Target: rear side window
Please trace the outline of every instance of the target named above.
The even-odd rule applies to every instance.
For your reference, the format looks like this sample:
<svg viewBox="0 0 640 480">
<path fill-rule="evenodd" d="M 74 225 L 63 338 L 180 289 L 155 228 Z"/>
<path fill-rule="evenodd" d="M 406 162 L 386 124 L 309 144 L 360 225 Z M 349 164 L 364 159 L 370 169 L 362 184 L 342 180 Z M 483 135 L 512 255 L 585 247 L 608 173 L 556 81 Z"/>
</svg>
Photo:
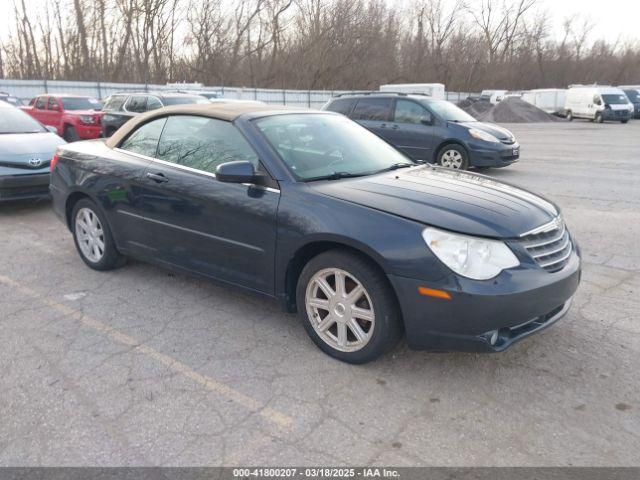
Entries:
<svg viewBox="0 0 640 480">
<path fill-rule="evenodd" d="M 352 118 L 358 120 L 388 120 L 390 116 L 391 102 L 392 98 L 363 98 L 358 101 L 353 113 Z"/>
<path fill-rule="evenodd" d="M 173 163 L 210 173 L 214 173 L 219 164 L 231 161 L 240 160 L 251 161 L 257 168 L 259 164 L 257 155 L 236 127 L 229 122 L 210 118 L 197 116 L 176 115 L 168 118 L 158 146 L 157 158 Z"/>
<path fill-rule="evenodd" d="M 352 98 L 340 98 L 333 101 L 327 106 L 326 110 L 342 114 L 348 116 L 356 100 Z"/>
<path fill-rule="evenodd" d="M 151 157 L 155 157 L 161 133 L 166 122 L 167 118 L 163 118 L 154 120 L 139 127 L 120 144 L 119 148 L 131 152 Z"/>
<path fill-rule="evenodd" d="M 104 107 L 105 110 L 114 110 L 118 111 L 123 109 L 122 108 L 125 102 L 126 98 L 127 97 L 123 96 L 119 95 L 120 96 L 111 96 L 108 100 Z"/>
<path fill-rule="evenodd" d="M 147 107 L 146 108 L 147 102 L 147 96 L 131 96 L 126 104 L 126 108 L 129 112 L 140 113 L 145 112 Z"/>
<path fill-rule="evenodd" d="M 35 104 L 35 108 L 38 109 L 46 109 L 47 97 L 38 97 Z"/>
</svg>

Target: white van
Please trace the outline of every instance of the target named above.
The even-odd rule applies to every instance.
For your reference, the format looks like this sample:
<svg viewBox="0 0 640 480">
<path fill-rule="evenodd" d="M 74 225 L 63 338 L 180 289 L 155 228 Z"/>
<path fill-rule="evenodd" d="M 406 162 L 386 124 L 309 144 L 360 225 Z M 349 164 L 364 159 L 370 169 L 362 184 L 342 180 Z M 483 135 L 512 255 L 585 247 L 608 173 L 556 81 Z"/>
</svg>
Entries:
<svg viewBox="0 0 640 480">
<path fill-rule="evenodd" d="M 597 123 L 601 123 L 606 120 L 619 121 L 626 124 L 633 115 L 634 107 L 621 89 L 612 87 L 588 86 L 573 86 L 567 90 L 565 104 L 566 118 L 571 121 L 575 118 L 582 118 L 592 120 Z"/>
<path fill-rule="evenodd" d="M 558 89 L 551 88 L 547 89 L 535 89 L 523 93 L 522 98 L 525 101 L 541 109 L 550 114 L 559 114 L 564 113 L 566 98 L 566 89 Z"/>
<path fill-rule="evenodd" d="M 425 94 L 435 99 L 445 100 L 445 85 L 440 83 L 416 83 L 414 84 L 388 84 L 380 86 L 379 91 L 384 92 L 392 92 L 412 94 L 413 93 Z"/>
</svg>

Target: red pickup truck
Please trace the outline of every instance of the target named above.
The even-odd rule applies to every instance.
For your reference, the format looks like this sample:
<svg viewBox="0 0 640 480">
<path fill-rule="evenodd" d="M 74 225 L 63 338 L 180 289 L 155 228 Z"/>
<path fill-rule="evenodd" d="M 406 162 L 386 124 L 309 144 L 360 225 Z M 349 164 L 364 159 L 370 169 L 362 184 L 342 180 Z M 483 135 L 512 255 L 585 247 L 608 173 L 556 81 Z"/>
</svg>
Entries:
<svg viewBox="0 0 640 480">
<path fill-rule="evenodd" d="M 44 125 L 56 127 L 58 135 L 62 136 L 67 142 L 71 142 L 83 139 L 91 139 L 100 137 L 102 133 L 101 118 L 102 118 L 101 105 L 97 100 L 82 96 L 68 95 L 45 94 L 33 98 L 27 107 L 20 107 L 27 113 Z"/>
</svg>

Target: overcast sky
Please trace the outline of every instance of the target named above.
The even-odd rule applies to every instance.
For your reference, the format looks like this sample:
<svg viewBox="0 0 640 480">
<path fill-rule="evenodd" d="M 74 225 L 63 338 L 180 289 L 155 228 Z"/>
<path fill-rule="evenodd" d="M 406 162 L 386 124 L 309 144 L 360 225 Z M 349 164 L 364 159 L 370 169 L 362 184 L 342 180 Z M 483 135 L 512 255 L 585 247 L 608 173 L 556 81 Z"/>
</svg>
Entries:
<svg viewBox="0 0 640 480">
<path fill-rule="evenodd" d="M 540 7 L 548 11 L 552 18 L 552 22 L 557 35 L 560 35 L 562 22 L 567 16 L 578 14 L 591 18 L 596 24 L 591 39 L 602 38 L 612 41 L 619 39 L 640 39 L 640 0 L 540 0 Z M 0 0 L 0 39 L 6 38 L 8 26 L 13 22 L 8 12 L 12 12 L 13 0 Z M 27 0 L 27 4 L 34 12 L 38 12 L 38 5 L 42 4 L 43 0 Z M 390 5 L 397 3 L 407 4 L 410 0 L 387 0 Z M 470 3 L 481 0 L 466 0 Z"/>
</svg>

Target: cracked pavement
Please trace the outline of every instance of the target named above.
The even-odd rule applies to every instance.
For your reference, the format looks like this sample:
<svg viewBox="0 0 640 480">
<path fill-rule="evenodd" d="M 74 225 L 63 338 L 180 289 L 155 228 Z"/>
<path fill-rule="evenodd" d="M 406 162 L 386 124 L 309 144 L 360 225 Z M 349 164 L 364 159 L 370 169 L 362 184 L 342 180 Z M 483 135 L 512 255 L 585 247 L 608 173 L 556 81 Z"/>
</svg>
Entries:
<svg viewBox="0 0 640 480">
<path fill-rule="evenodd" d="M 499 354 L 412 352 L 402 345 L 379 361 L 363 366 L 344 365 L 322 354 L 307 337 L 295 315 L 283 314 L 275 303 L 201 279 L 178 275 L 133 260 L 119 270 L 103 273 L 87 269 L 75 251 L 71 235 L 55 217 L 47 202 L 0 205 L 0 466 L 284 465 L 505 466 L 635 466 L 640 448 L 640 253 L 637 249 L 640 232 L 640 120 L 627 125 L 579 123 L 509 125 L 522 144 L 522 162 L 503 170 L 490 170 L 487 174 L 541 193 L 559 204 L 584 256 L 583 280 L 570 313 L 555 325 Z"/>
</svg>

